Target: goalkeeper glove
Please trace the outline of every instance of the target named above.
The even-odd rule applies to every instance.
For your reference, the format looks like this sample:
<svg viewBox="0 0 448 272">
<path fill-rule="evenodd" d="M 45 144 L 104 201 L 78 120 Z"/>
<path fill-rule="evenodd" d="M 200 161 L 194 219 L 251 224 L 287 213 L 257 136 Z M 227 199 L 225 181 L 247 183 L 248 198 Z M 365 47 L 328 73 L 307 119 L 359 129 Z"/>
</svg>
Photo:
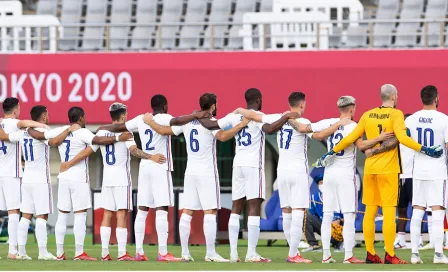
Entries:
<svg viewBox="0 0 448 272">
<path fill-rule="evenodd" d="M 443 152 L 443 148 L 440 145 L 436 146 L 428 147 L 422 146 L 420 152 L 426 155 L 434 158 L 438 158 L 442 156 Z"/>
<path fill-rule="evenodd" d="M 328 166 L 332 164 L 334 159 L 334 155 L 337 154 L 332 150 L 325 154 L 315 162 L 312 166 L 318 168 L 324 167 Z"/>
</svg>

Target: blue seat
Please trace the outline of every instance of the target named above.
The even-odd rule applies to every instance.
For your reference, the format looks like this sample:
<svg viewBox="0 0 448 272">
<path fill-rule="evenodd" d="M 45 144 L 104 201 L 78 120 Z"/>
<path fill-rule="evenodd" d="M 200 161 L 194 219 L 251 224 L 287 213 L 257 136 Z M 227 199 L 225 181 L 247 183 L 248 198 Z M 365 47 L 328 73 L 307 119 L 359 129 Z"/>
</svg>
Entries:
<svg viewBox="0 0 448 272">
<path fill-rule="evenodd" d="M 266 219 L 261 219 L 260 224 L 260 230 L 263 231 L 281 231 L 283 230 L 282 223 L 282 210 L 280 206 L 280 202 L 278 190 L 275 190 L 265 206 L 265 209 Z M 281 221 L 280 223 L 278 222 Z"/>
</svg>

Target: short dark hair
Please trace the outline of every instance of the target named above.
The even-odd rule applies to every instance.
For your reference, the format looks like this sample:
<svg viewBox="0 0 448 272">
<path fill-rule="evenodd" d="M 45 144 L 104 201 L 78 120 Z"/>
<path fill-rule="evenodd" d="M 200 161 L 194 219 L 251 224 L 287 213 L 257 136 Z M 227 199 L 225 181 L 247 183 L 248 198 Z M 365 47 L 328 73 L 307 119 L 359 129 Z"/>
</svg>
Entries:
<svg viewBox="0 0 448 272">
<path fill-rule="evenodd" d="M 290 94 L 288 100 L 290 106 L 292 107 L 296 107 L 298 106 L 300 102 L 305 100 L 305 94 L 301 92 L 294 92 Z"/>
<path fill-rule="evenodd" d="M 157 110 L 163 110 L 163 108 L 166 104 L 167 106 L 167 101 L 166 97 L 160 94 L 155 94 L 151 99 L 151 106 L 154 111 Z"/>
<path fill-rule="evenodd" d="M 262 94 L 261 94 L 260 90 L 259 90 L 255 88 L 249 88 L 245 93 L 245 99 L 248 104 L 256 102 L 257 99 L 261 99 L 262 98 Z"/>
<path fill-rule="evenodd" d="M 69 109 L 68 114 L 69 122 L 71 123 L 75 123 L 79 121 L 81 117 L 84 117 L 85 115 L 85 114 L 84 110 L 80 107 L 73 107 Z"/>
<path fill-rule="evenodd" d="M 202 95 L 201 96 L 199 102 L 202 111 L 203 110 L 208 110 L 212 107 L 211 106 L 217 103 L 217 97 L 215 94 L 211 93 L 206 93 Z"/>
<path fill-rule="evenodd" d="M 117 109 L 119 110 L 111 111 L 110 110 L 110 114 L 112 121 L 116 121 L 120 119 L 121 115 L 126 114 L 127 110 L 125 109 Z"/>
<path fill-rule="evenodd" d="M 438 92 L 436 87 L 432 85 L 427 85 L 429 86 L 425 86 L 421 91 L 421 99 L 423 104 L 426 105 L 432 105 L 437 97 L 438 96 Z"/>
<path fill-rule="evenodd" d="M 31 118 L 33 121 L 37 121 L 41 118 L 43 114 L 47 112 L 47 108 L 45 106 L 41 105 L 36 105 L 38 106 L 35 106 L 31 109 L 30 114 Z"/>
<path fill-rule="evenodd" d="M 8 97 L 10 98 L 6 98 L 3 102 L 2 105 L 4 113 L 7 114 L 11 113 L 19 104 L 19 100 L 18 99 L 13 97 Z"/>
</svg>

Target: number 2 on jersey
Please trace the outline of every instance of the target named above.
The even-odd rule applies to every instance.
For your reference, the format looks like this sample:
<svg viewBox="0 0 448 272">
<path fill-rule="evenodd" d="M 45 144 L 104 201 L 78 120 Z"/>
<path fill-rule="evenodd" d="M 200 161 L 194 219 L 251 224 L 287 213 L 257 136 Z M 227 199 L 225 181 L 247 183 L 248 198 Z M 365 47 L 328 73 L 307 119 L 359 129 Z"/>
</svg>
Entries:
<svg viewBox="0 0 448 272">
<path fill-rule="evenodd" d="M 154 147 L 150 147 L 150 145 L 152 142 L 153 134 L 152 130 L 148 129 L 146 130 L 145 131 L 145 135 L 149 135 L 149 138 L 147 143 L 146 144 L 145 150 L 148 151 L 154 150 L 155 149 Z"/>
<path fill-rule="evenodd" d="M 283 129 L 283 127 L 280 131 L 280 148 L 283 149 L 289 149 L 290 144 L 292 137 L 293 130 L 291 129 Z M 284 134 L 284 133 L 288 133 L 288 135 L 285 144 L 283 144 Z"/>
<path fill-rule="evenodd" d="M 424 145 L 422 146 L 430 147 L 434 145 L 434 132 L 432 129 L 428 128 L 425 129 L 421 128 L 416 128 L 418 135 L 418 143 Z"/>
<path fill-rule="evenodd" d="M 64 142 L 66 145 L 65 160 L 66 163 L 69 159 L 70 145 L 70 140 L 64 140 Z"/>
<path fill-rule="evenodd" d="M 24 146 L 23 144 L 25 155 L 25 161 L 34 161 L 33 146 L 33 139 L 24 139 Z"/>
<path fill-rule="evenodd" d="M 242 146 L 247 146 L 251 145 L 251 134 L 247 132 L 246 133 L 246 129 L 248 129 L 248 125 L 238 132 L 238 136 L 237 141 L 239 146 L 244 145 Z M 245 138 L 246 138 L 246 140 L 242 139 Z"/>
<path fill-rule="evenodd" d="M 330 150 L 332 150 L 335 145 L 336 145 L 342 140 L 343 136 L 341 133 L 337 133 L 339 134 L 333 134 L 331 135 L 329 140 L 330 144 Z M 344 154 L 344 150 L 343 150 L 336 154 L 336 156 L 343 156 Z"/>
<path fill-rule="evenodd" d="M 192 129 L 190 133 L 190 148 L 192 152 L 198 152 L 199 150 L 199 142 L 198 140 L 193 138 L 194 135 L 198 135 L 198 133 L 197 129 Z"/>
</svg>

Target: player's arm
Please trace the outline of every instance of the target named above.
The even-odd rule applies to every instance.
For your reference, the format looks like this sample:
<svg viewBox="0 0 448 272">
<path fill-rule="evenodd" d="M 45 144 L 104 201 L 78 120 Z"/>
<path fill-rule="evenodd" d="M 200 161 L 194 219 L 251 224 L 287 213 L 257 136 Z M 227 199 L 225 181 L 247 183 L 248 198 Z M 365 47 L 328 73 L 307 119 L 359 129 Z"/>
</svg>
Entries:
<svg viewBox="0 0 448 272">
<path fill-rule="evenodd" d="M 398 139 L 394 137 L 393 137 L 381 143 L 381 145 L 377 147 L 370 149 L 365 150 L 365 153 L 367 157 L 371 157 L 381 153 L 386 152 L 395 148 L 399 145 Z"/>
<path fill-rule="evenodd" d="M 155 155 L 148 154 L 139 149 L 136 145 L 133 145 L 129 147 L 129 149 L 130 153 L 135 157 L 142 159 L 151 160 L 155 162 L 156 163 L 163 164 L 166 160 L 166 158 L 161 154 L 153 154 Z"/>
<path fill-rule="evenodd" d="M 392 113 L 391 117 L 393 121 L 393 127 L 395 135 L 399 142 L 405 146 L 414 150 L 418 152 L 421 152 L 423 146 L 412 139 L 407 133 L 407 129 L 404 120 L 404 116 L 402 112 L 397 110 Z"/>
<path fill-rule="evenodd" d="M 181 116 L 173 118 L 170 121 L 170 126 L 181 126 L 186 124 L 194 120 L 199 119 L 205 118 L 209 118 L 211 117 L 210 113 L 203 111 L 194 111 L 192 114 L 188 115 Z"/>
<path fill-rule="evenodd" d="M 288 121 L 291 126 L 297 131 L 301 133 L 313 133 L 311 138 L 321 141 L 325 140 L 327 138 L 337 131 L 340 126 L 344 126 L 349 124 L 353 122 L 350 118 L 343 118 L 329 127 L 319 131 L 313 131 L 312 124 L 305 124 L 301 123 L 296 120 L 290 120 Z"/>
<path fill-rule="evenodd" d="M 21 120 L 17 122 L 17 127 L 20 128 L 18 129 L 27 127 L 32 128 L 50 128 L 45 124 L 43 124 L 35 121 L 29 120 Z"/>
<path fill-rule="evenodd" d="M 369 149 L 390 139 L 394 139 L 398 146 L 398 141 L 395 137 L 393 133 L 394 132 L 385 132 L 383 131 L 379 136 L 373 139 L 369 140 L 365 140 L 361 138 L 357 139 L 355 143 L 355 144 L 359 150 L 363 152 Z"/>
<path fill-rule="evenodd" d="M 200 118 L 202 119 L 198 119 L 198 120 L 203 127 L 209 130 L 216 130 L 221 129 L 219 125 L 217 120 L 212 120 L 209 118 Z"/>
<path fill-rule="evenodd" d="M 250 120 L 246 118 L 243 118 L 243 119 L 240 123 L 233 127 L 227 130 L 221 130 L 217 132 L 215 136 L 216 138 L 217 139 L 222 142 L 226 141 L 234 137 L 239 131 L 245 127 L 246 127 Z"/>
<path fill-rule="evenodd" d="M 252 120 L 256 122 L 262 123 L 263 114 L 255 112 L 256 111 L 240 108 L 239 108 L 234 111 L 235 114 L 240 114 L 244 117 L 250 120 Z"/>
<path fill-rule="evenodd" d="M 268 134 L 272 134 L 278 132 L 287 121 L 288 123 L 288 120 L 293 120 L 299 118 L 299 114 L 295 112 L 290 112 L 285 114 L 281 117 L 281 118 L 271 124 L 264 124 L 262 128 L 263 131 Z"/>
<path fill-rule="evenodd" d="M 48 144 L 50 146 L 56 147 L 57 146 L 61 145 L 71 132 L 75 131 L 81 128 L 78 124 L 73 124 L 58 135 L 56 137 L 49 139 Z M 31 136 L 34 138 L 32 135 Z M 34 129 L 33 131 L 35 131 Z"/>
<path fill-rule="evenodd" d="M 94 153 L 94 150 L 90 146 L 88 147 L 79 153 L 72 159 L 66 162 L 61 163 L 60 168 L 60 172 L 63 172 L 83 161 L 88 157 Z"/>
<path fill-rule="evenodd" d="M 365 131 L 365 113 L 361 118 L 359 122 L 352 132 L 341 140 L 333 149 L 332 152 L 337 153 L 343 150 L 353 143 L 358 139 L 362 137 Z"/>
<path fill-rule="evenodd" d="M 175 135 L 171 127 L 169 126 L 163 126 L 157 123 L 153 120 L 153 115 L 151 114 L 145 114 L 145 115 L 143 118 L 144 122 L 148 125 L 155 131 L 159 134 L 162 135 Z"/>
<path fill-rule="evenodd" d="M 96 131 L 97 132 L 101 130 L 104 130 L 109 131 L 115 133 L 124 132 L 128 131 L 127 127 L 126 127 L 125 123 L 121 123 L 123 124 L 112 124 L 100 126 Z"/>
<path fill-rule="evenodd" d="M 127 132 L 123 132 L 121 135 L 113 136 L 95 136 L 92 140 L 92 144 L 95 145 L 106 145 L 129 140 L 133 138 L 133 134 L 129 132 L 125 131 Z"/>
</svg>

